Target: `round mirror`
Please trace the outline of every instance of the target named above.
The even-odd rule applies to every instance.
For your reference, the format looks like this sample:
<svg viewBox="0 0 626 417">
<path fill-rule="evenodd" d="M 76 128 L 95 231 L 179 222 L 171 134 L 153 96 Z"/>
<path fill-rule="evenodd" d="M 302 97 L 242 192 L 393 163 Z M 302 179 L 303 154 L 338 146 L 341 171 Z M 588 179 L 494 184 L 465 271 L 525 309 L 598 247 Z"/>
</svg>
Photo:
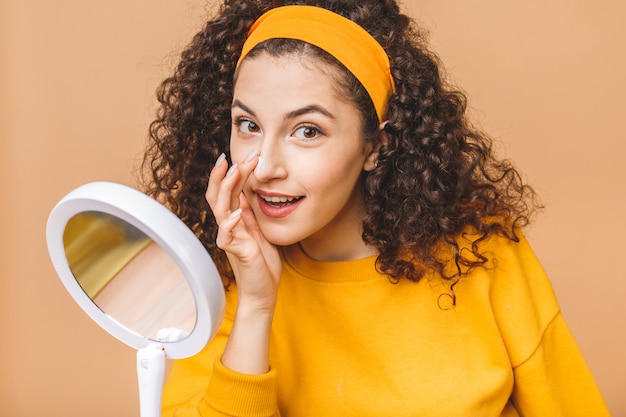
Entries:
<svg viewBox="0 0 626 417">
<path fill-rule="evenodd" d="M 191 356 L 201 350 L 217 330 L 222 321 L 224 308 L 224 292 L 218 272 L 209 255 L 195 236 L 180 219 L 156 201 L 136 190 L 119 184 L 100 182 L 84 185 L 71 192 L 56 205 L 49 216 L 47 230 L 48 248 L 55 268 L 64 285 L 83 310 L 110 333 L 125 343 L 139 350 L 154 342 L 162 343 L 168 358 L 179 358 Z"/>
<path fill-rule="evenodd" d="M 190 334 L 194 328 L 197 316 L 195 302 L 189 286 L 179 267 L 164 250 L 144 233 L 124 220 L 102 212 L 86 211 L 77 214 L 68 220 L 63 236 L 64 249 L 69 268 L 82 289 L 100 310 L 129 330 L 157 342 L 182 340 Z"/>
</svg>

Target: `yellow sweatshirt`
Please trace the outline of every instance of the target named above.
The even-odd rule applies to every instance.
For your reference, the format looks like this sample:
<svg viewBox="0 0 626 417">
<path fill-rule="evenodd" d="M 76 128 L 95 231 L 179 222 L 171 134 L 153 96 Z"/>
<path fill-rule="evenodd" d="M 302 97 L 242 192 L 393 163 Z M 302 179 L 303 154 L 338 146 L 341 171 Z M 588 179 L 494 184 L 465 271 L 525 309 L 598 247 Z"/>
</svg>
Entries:
<svg viewBox="0 0 626 417">
<path fill-rule="evenodd" d="M 284 266 L 271 336 L 270 371 L 264 375 L 242 375 L 227 369 L 220 361 L 236 308 L 236 288 L 228 292 L 227 316 L 217 336 L 196 356 L 175 362 L 164 391 L 163 416 L 316 416 L 403 416 L 454 417 L 539 416 L 595 417 L 610 416 L 605 403 L 560 311 L 549 281 L 527 242 L 516 243 L 493 237 L 485 248 L 492 262 L 489 267 L 476 269 L 456 285 L 457 305 L 446 309 L 450 284 L 434 279 L 394 284 L 374 270 L 375 257 L 346 262 L 318 262 L 309 258 L 295 246 L 283 249 Z"/>
</svg>

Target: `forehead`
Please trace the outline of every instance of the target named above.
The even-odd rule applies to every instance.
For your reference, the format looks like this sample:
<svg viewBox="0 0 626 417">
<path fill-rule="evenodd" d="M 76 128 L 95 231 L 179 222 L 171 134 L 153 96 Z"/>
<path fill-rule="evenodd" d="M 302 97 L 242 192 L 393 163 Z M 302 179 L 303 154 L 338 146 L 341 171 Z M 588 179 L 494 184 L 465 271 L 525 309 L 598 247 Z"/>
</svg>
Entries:
<svg viewBox="0 0 626 417">
<path fill-rule="evenodd" d="M 280 55 L 276 55 L 264 52 L 248 56 L 244 59 L 235 74 L 234 83 L 234 95 L 267 94 L 286 99 L 292 97 L 294 93 L 314 97 L 318 99 L 335 99 L 346 103 L 350 102 L 339 80 L 341 76 L 339 71 L 331 65 L 318 57 L 304 53 L 296 52 Z"/>
</svg>

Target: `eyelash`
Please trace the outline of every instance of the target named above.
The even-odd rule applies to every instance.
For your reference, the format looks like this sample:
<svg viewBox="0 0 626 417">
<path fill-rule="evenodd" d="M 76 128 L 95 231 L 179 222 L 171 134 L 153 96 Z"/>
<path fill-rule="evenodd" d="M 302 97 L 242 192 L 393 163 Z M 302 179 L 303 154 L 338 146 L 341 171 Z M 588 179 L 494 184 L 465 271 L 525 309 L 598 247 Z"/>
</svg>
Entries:
<svg viewBox="0 0 626 417">
<path fill-rule="evenodd" d="M 292 134 L 292 136 L 294 136 L 299 140 L 307 142 L 315 141 L 315 140 L 319 139 L 319 137 L 323 135 L 323 134 L 322 130 L 317 127 L 318 126 L 308 124 L 304 124 L 297 127 Z M 301 137 L 296 136 L 296 132 L 301 131 L 299 130 L 306 129 L 314 131 L 315 133 L 314 137 L 311 138 Z"/>
<path fill-rule="evenodd" d="M 323 131 L 318 127 L 314 125 L 310 124 L 302 124 L 297 127 L 290 136 L 294 137 L 298 140 L 305 142 L 312 142 L 319 139 L 320 137 L 324 135 Z M 243 130 L 242 126 L 246 123 L 253 124 L 260 132 L 260 127 L 253 121 L 247 118 L 242 117 L 234 120 L 234 125 L 244 134 L 250 134 L 248 135 L 259 133 L 257 132 L 252 132 Z M 301 137 L 296 136 L 296 132 L 297 132 L 303 129 L 307 129 L 311 130 L 315 132 L 315 136 L 311 138 Z"/>
<path fill-rule="evenodd" d="M 242 126 L 245 123 L 253 124 L 254 125 L 260 130 L 260 129 L 256 123 L 246 118 L 237 118 L 234 122 L 235 126 L 237 126 L 238 130 L 242 131 L 245 134 L 253 134 L 258 132 L 243 131 Z"/>
</svg>

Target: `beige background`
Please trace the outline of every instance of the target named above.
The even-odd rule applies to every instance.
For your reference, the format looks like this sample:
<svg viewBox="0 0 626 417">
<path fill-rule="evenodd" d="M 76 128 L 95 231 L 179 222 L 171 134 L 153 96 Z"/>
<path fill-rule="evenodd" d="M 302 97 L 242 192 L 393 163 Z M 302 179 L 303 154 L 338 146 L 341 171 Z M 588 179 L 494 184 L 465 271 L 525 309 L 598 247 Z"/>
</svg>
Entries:
<svg viewBox="0 0 626 417">
<path fill-rule="evenodd" d="M 44 239 L 46 217 L 56 202 L 71 189 L 89 181 L 104 180 L 133 184 L 132 175 L 154 107 L 153 92 L 158 81 L 169 71 L 177 50 L 190 38 L 206 13 L 202 1 L 131 0 L 99 2 L 72 0 L 0 0 L 0 327 L 1 331 L 0 416 L 138 416 L 134 351 L 118 342 L 90 321 L 66 293 L 50 265 Z M 529 0 L 522 2 L 487 0 L 407 0 L 411 14 L 432 30 L 432 44 L 440 54 L 454 80 L 469 93 L 475 120 L 498 140 L 501 152 L 515 161 L 542 196 L 548 208 L 527 234 L 551 277 L 562 307 L 615 416 L 626 416 L 625 380 L 626 280 L 621 243 L 626 232 L 625 141 L 626 56 L 624 52 L 626 3 L 620 0 L 578 2 L 567 0 Z"/>
</svg>

